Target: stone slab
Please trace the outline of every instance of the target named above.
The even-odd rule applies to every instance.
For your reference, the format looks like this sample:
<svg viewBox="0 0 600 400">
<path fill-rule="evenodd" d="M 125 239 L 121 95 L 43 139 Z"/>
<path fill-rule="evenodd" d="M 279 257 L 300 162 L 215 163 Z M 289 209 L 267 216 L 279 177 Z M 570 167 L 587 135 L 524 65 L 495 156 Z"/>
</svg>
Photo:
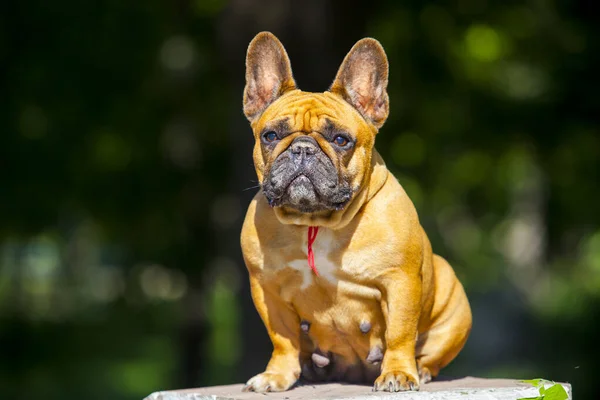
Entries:
<svg viewBox="0 0 600 400">
<path fill-rule="evenodd" d="M 316 400 L 410 400 L 459 400 L 515 400 L 521 398 L 540 396 L 537 388 L 519 381 L 510 379 L 489 379 L 470 377 L 461 378 L 440 378 L 435 381 L 421 386 L 421 390 L 417 392 L 388 393 L 384 392 L 372 392 L 370 386 L 334 383 L 309 385 L 300 385 L 286 392 L 261 394 L 242 392 L 242 384 L 157 392 L 150 395 L 145 400 L 287 400 L 311 399 Z M 571 385 L 562 383 L 570 398 L 572 400 Z"/>
</svg>

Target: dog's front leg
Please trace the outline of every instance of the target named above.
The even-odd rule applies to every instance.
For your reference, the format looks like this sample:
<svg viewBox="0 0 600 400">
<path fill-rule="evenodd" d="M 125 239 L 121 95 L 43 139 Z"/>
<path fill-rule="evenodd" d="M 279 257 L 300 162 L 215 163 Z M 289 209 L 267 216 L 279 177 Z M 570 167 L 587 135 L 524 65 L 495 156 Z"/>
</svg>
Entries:
<svg viewBox="0 0 600 400">
<path fill-rule="evenodd" d="M 244 387 L 244 391 L 266 392 L 284 391 L 290 388 L 299 378 L 301 369 L 299 359 L 300 343 L 299 328 L 300 322 L 298 316 L 292 308 L 278 296 L 273 289 L 263 283 L 251 274 L 250 281 L 252 297 L 255 305 L 266 327 L 274 348 L 271 358 L 264 373 L 255 376 L 248 381 Z"/>
<path fill-rule="evenodd" d="M 407 268 L 397 268 L 385 274 L 382 281 L 382 309 L 386 324 L 385 340 L 387 345 L 381 369 L 381 374 L 375 381 L 374 390 L 395 392 L 399 391 L 419 389 L 419 381 L 415 357 L 415 350 L 418 322 L 420 317 L 422 284 L 418 273 Z"/>
</svg>

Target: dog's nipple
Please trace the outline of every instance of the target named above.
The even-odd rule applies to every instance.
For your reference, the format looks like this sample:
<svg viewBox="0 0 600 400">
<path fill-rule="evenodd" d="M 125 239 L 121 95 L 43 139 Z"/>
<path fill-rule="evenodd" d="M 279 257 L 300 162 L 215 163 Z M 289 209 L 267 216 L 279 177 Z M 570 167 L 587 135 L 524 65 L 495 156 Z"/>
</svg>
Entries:
<svg viewBox="0 0 600 400">
<path fill-rule="evenodd" d="M 314 353 L 313 353 L 311 357 L 314 364 L 316 366 L 319 368 L 323 368 L 327 366 L 331 362 L 329 358 L 316 352 Z"/>
<path fill-rule="evenodd" d="M 371 323 L 367 321 L 362 321 L 360 324 L 360 331 L 364 334 L 368 333 L 371 329 Z"/>
<path fill-rule="evenodd" d="M 301 330 L 305 333 L 309 333 L 308 332 L 310 328 L 310 323 L 308 321 L 304 320 L 302 320 L 300 324 L 300 326 Z"/>
<path fill-rule="evenodd" d="M 367 362 L 371 364 L 379 364 L 383 359 L 383 353 L 381 347 L 377 346 L 376 346 L 372 348 L 371 349 L 366 359 Z"/>
</svg>

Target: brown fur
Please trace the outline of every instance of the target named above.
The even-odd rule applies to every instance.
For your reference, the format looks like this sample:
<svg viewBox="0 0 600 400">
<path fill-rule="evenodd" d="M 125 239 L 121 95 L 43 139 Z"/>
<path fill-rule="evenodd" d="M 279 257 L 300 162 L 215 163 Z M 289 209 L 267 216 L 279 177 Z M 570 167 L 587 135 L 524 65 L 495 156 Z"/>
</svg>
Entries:
<svg viewBox="0 0 600 400">
<path fill-rule="evenodd" d="M 380 44 L 373 39 L 363 39 L 355 45 L 344 61 L 330 90 L 323 93 L 307 93 L 296 89 L 287 55 L 278 40 L 271 33 L 261 33 L 250 43 L 247 61 L 247 84 L 244 97 L 244 109 L 255 135 L 254 162 L 260 184 L 272 162 L 297 136 L 310 135 L 335 164 L 341 177 L 350 181 L 354 190 L 353 198 L 341 211 L 327 210 L 306 214 L 284 206 L 271 208 L 262 193 L 257 194 L 248 209 L 241 236 L 242 251 L 249 273 L 253 300 L 275 348 L 265 372 L 247 381 L 246 391 L 287 391 L 303 375 L 306 379 L 374 382 L 376 390 L 416 390 L 456 356 L 464 345 L 471 327 L 471 312 L 464 290 L 447 261 L 433 253 L 428 239 L 419 222 L 415 208 L 398 181 L 392 176 L 374 147 L 375 135 L 388 115 L 387 60 Z M 339 155 L 321 133 L 332 123 L 353 135 L 356 142 L 351 154 Z M 260 136 L 265 130 L 283 121 L 288 124 L 289 134 L 271 150 L 265 149 Z M 310 273 L 306 254 L 308 225 L 321 227 L 314 246 L 318 277 Z"/>
</svg>

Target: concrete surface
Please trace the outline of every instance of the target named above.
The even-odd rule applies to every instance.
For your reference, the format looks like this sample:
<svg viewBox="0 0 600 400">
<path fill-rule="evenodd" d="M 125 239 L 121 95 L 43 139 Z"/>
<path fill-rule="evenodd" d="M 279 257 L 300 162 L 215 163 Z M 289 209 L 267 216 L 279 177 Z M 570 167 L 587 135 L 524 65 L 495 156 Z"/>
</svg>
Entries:
<svg viewBox="0 0 600 400">
<path fill-rule="evenodd" d="M 431 400 L 451 400 L 458 399 L 465 400 L 469 399 L 484 400 L 514 400 L 522 398 L 539 396 L 538 389 L 528 384 L 524 384 L 517 380 L 501 379 L 488 379 L 469 377 L 462 378 L 442 378 L 422 386 L 420 392 L 404 392 L 398 393 L 372 392 L 370 386 L 353 385 L 336 383 L 308 385 L 300 385 L 286 392 L 262 394 L 242 392 L 242 384 L 170 391 L 155 392 L 144 400 L 250 400 L 254 399 L 271 400 L 325 399 L 364 400 L 396 400 L 400 399 Z M 570 384 L 562 384 L 571 399 L 572 399 L 571 388 Z"/>
</svg>

